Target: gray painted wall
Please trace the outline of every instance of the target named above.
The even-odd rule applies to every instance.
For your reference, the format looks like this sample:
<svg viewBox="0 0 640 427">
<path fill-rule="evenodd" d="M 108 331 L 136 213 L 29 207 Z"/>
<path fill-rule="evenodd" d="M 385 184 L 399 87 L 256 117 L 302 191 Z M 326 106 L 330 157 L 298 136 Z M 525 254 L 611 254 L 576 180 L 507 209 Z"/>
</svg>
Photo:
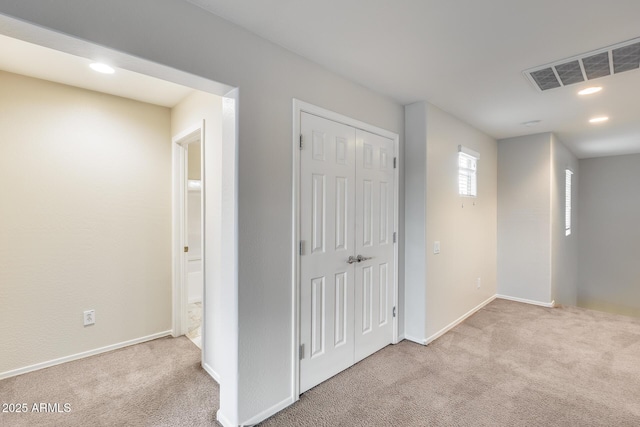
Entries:
<svg viewBox="0 0 640 427">
<path fill-rule="evenodd" d="M 103 1 L 68 0 L 64 2 L 39 2 L 3 1 L 0 8 L 1 13 L 88 41 L 239 88 L 238 217 L 238 257 L 239 263 L 237 369 L 238 384 L 226 384 L 223 376 L 221 390 L 221 412 L 234 424 L 262 418 L 292 399 L 292 309 L 291 286 L 292 256 L 292 99 L 296 98 L 400 134 L 400 158 L 403 158 L 404 110 L 396 102 L 332 73 L 317 65 L 186 2 L 177 0 Z M 400 188 L 400 240 L 404 233 L 404 179 L 401 169 Z M 401 244 L 399 271 L 403 271 L 403 248 Z M 399 291 L 403 295 L 403 278 L 401 274 Z M 230 402 L 238 401 L 238 409 Z M 232 298 L 227 304 L 236 304 Z"/>
<path fill-rule="evenodd" d="M 578 228 L 577 213 L 578 190 L 580 179 L 578 160 L 569 149 L 553 134 L 551 135 L 552 153 L 551 211 L 552 215 L 551 253 L 552 257 L 552 298 L 557 304 L 577 306 L 578 271 L 578 242 L 581 236 Z M 572 234 L 566 237 L 565 228 L 565 169 L 569 169 L 574 173 L 572 177 Z"/>
<path fill-rule="evenodd" d="M 544 304 L 557 303 L 569 305 L 576 305 L 577 275 L 577 248 L 578 236 L 575 211 L 572 215 L 573 233 L 565 237 L 565 168 L 575 171 L 572 182 L 573 206 L 575 210 L 578 184 L 578 160 L 555 135 L 548 133 L 539 134 L 500 140 L 498 154 L 498 294 Z"/>
<path fill-rule="evenodd" d="M 408 105 L 405 110 L 406 128 L 406 188 L 407 200 L 405 224 L 406 230 L 406 337 L 423 344 L 434 339 L 455 321 L 495 295 L 496 291 L 496 207 L 497 189 L 496 178 L 497 146 L 496 141 L 443 111 L 425 102 Z M 459 143 L 481 154 L 478 164 L 478 198 L 466 198 L 458 196 L 458 147 Z M 433 240 L 441 241 L 441 254 L 433 254 Z M 481 288 L 476 287 L 476 278 L 481 278 Z"/>
<path fill-rule="evenodd" d="M 405 242 L 405 337 L 413 341 L 420 342 L 426 338 L 425 302 L 426 298 L 426 171 L 427 159 L 426 155 L 427 147 L 427 105 L 424 101 L 405 106 L 405 160 L 404 164 L 406 205 L 405 210 L 405 227 L 406 233 Z"/>
<path fill-rule="evenodd" d="M 427 256 L 426 337 L 429 342 L 463 316 L 496 295 L 497 243 L 496 219 L 497 197 L 497 141 L 432 105 L 428 105 L 427 115 L 427 198 L 426 227 Z M 458 193 L 458 144 L 480 153 L 477 169 L 478 194 L 476 198 L 460 197 Z M 434 241 L 441 241 L 441 254 L 433 254 Z M 477 287 L 477 278 L 481 278 L 481 287 Z"/>
<path fill-rule="evenodd" d="M 640 216 L 640 194 L 638 187 L 640 180 L 640 154 L 584 159 L 580 160 L 580 180 L 578 208 L 579 237 L 578 306 L 634 316 L 640 316 L 640 227 L 638 223 Z"/>
<path fill-rule="evenodd" d="M 544 303 L 551 303 L 551 249 L 550 187 L 551 159 L 550 134 L 546 133 L 528 136 L 498 140 L 498 294 Z"/>
</svg>

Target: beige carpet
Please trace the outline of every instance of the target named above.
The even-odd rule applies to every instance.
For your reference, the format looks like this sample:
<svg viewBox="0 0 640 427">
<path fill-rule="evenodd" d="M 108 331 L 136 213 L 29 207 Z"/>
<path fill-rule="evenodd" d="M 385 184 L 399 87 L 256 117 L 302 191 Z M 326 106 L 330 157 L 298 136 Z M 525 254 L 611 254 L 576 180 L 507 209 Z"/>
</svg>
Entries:
<svg viewBox="0 0 640 427">
<path fill-rule="evenodd" d="M 71 413 L 35 413 L 17 414 L 0 413 L 0 426 L 76 426 L 80 427 L 107 426 L 195 426 L 216 425 L 215 418 L 219 400 L 218 386 L 200 366 L 200 349 L 185 337 L 160 339 L 0 381 L 0 402 L 25 402 L 31 407 L 34 402 L 70 404 Z"/>
<path fill-rule="evenodd" d="M 302 395 L 299 402 L 264 422 L 266 426 L 640 426 L 640 320 L 576 308 L 548 309 L 501 300 L 497 300 L 427 347 L 405 342 L 389 347 Z"/>
<path fill-rule="evenodd" d="M 407 342 L 388 347 L 301 396 L 300 401 L 264 422 L 263 426 L 640 426 L 640 320 L 576 308 L 548 309 L 506 301 L 497 300 L 427 347 Z M 185 338 L 167 338 L 0 381 L 0 402 L 66 402 L 72 404 L 72 412 L 65 414 L 0 414 L 0 426 L 213 426 L 218 405 L 218 387 L 199 366 L 199 350 Z"/>
</svg>

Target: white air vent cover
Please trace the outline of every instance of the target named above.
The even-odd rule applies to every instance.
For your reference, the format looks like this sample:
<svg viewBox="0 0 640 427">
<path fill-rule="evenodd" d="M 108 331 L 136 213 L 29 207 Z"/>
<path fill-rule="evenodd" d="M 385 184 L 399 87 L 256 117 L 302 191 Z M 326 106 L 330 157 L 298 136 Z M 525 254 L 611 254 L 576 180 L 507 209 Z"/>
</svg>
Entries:
<svg viewBox="0 0 640 427">
<path fill-rule="evenodd" d="M 613 46 L 589 52 L 567 59 L 523 71 L 524 74 L 537 90 L 544 91 L 570 85 L 640 68 L 640 37 Z"/>
</svg>

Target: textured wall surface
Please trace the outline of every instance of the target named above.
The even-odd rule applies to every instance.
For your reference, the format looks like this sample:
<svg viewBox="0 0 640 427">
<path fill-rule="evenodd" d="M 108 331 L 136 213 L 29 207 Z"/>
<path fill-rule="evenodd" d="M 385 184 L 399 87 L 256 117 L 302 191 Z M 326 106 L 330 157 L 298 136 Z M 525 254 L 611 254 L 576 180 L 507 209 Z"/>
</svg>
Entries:
<svg viewBox="0 0 640 427">
<path fill-rule="evenodd" d="M 465 314 L 496 294 L 497 244 L 496 220 L 497 198 L 497 145 L 496 141 L 449 114 L 429 104 L 427 112 L 427 186 L 426 239 L 427 247 L 426 338 L 433 336 Z M 477 198 L 459 197 L 458 180 L 458 144 L 480 153 L 477 169 L 478 193 Z M 441 253 L 434 254 L 433 247 L 435 240 L 441 243 Z M 476 287 L 478 278 L 481 282 L 480 288 Z"/>
<path fill-rule="evenodd" d="M 580 160 L 580 181 L 578 207 L 579 259 L 578 306 L 640 317 L 640 265 L 638 261 L 640 252 L 640 191 L 638 186 L 640 182 L 640 154 L 628 155 Z"/>
<path fill-rule="evenodd" d="M 497 146 L 496 141 L 447 113 L 424 101 L 406 106 L 406 189 L 407 201 L 405 222 L 407 238 L 406 245 L 406 311 L 405 328 L 407 338 L 419 342 L 429 341 L 458 319 L 496 294 L 496 279 Z M 480 153 L 478 168 L 478 198 L 460 197 L 458 186 L 458 144 Z M 440 241 L 441 250 L 439 254 L 433 254 L 434 241 Z M 479 277 L 482 286 L 476 286 Z"/>
<path fill-rule="evenodd" d="M 68 35 L 170 67 L 239 88 L 238 167 L 238 291 L 230 293 L 223 303 L 230 310 L 226 320 L 232 327 L 228 352 L 236 359 L 222 375 L 229 375 L 230 383 L 221 385 L 221 413 L 231 424 L 254 423 L 294 399 L 292 384 L 294 357 L 292 342 L 293 330 L 292 277 L 292 99 L 296 98 L 400 134 L 400 159 L 404 156 L 403 145 L 404 113 L 402 106 L 390 99 L 350 81 L 203 10 L 187 2 L 174 0 L 100 1 L 70 0 L 62 3 L 6 1 L 0 5 L 0 12 Z M 404 217 L 404 178 L 400 177 L 400 219 Z M 403 254 L 400 246 L 400 268 L 403 272 Z M 403 239 L 403 222 L 398 230 Z"/>
<path fill-rule="evenodd" d="M 552 273 L 552 298 L 557 304 L 577 306 L 578 273 L 578 244 L 580 237 L 577 218 L 578 204 L 578 191 L 580 178 L 578 160 L 556 136 L 552 134 L 552 157 L 551 196 L 552 200 L 551 219 L 552 226 L 551 233 Z M 568 237 L 565 232 L 565 205 L 566 181 L 565 172 L 567 168 L 573 172 L 571 183 L 572 193 L 571 233 Z"/>
<path fill-rule="evenodd" d="M 8 73 L 0 72 L 0 218 L 0 332 L 3 342 L 0 358 L 0 373 L 166 331 L 171 328 L 171 153 L 169 109 Z M 83 327 L 83 310 L 96 309 L 96 325 Z"/>
<path fill-rule="evenodd" d="M 498 294 L 543 303 L 550 303 L 552 299 L 551 290 L 551 200 L 550 192 L 551 184 L 551 134 L 546 133 L 502 140 L 498 141 Z"/>
</svg>

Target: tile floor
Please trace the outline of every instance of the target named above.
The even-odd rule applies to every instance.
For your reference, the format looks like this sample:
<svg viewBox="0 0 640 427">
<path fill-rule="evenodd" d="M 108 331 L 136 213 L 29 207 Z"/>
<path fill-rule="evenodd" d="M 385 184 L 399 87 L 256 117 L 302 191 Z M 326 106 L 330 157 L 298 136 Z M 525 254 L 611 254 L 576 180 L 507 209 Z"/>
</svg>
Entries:
<svg viewBox="0 0 640 427">
<path fill-rule="evenodd" d="M 202 302 L 197 302 L 195 303 L 190 303 L 188 306 L 188 326 L 186 335 L 197 347 L 201 348 L 201 330 L 202 308 Z"/>
</svg>

